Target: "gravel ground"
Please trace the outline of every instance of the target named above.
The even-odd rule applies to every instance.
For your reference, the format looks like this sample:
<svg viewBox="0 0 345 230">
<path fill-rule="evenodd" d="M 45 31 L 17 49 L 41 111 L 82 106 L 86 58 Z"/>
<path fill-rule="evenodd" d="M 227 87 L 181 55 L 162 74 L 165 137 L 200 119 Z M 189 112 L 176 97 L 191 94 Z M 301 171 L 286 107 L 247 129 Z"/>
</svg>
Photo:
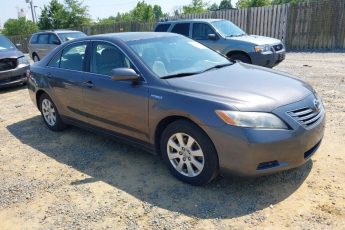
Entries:
<svg viewBox="0 0 345 230">
<path fill-rule="evenodd" d="M 249 228 L 282 229 L 286 228 L 301 229 L 345 229 L 345 155 L 345 81 L 345 53 L 287 53 L 287 60 L 276 68 L 296 75 L 312 84 L 323 98 L 327 113 L 327 125 L 324 140 L 317 154 L 303 166 L 293 170 L 259 178 L 220 178 L 205 187 L 195 187 L 179 182 L 171 176 L 159 157 L 151 155 L 137 148 L 73 127 L 58 133 L 51 132 L 45 127 L 37 110 L 30 101 L 25 87 L 16 87 L 0 91 L 1 104 L 0 113 L 0 229 L 168 229 L 240 229 Z"/>
</svg>

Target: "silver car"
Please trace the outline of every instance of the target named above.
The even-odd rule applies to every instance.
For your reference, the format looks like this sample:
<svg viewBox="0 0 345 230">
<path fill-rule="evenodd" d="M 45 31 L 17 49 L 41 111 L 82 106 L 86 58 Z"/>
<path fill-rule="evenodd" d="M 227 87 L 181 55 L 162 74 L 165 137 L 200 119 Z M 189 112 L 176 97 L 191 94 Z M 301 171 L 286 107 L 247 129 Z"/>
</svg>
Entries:
<svg viewBox="0 0 345 230">
<path fill-rule="evenodd" d="M 282 42 L 278 39 L 268 37 L 253 35 L 249 35 L 230 21 L 219 19 L 193 19 L 191 20 L 182 20 L 159 22 L 155 28 L 155 32 L 168 32 L 177 33 L 191 38 L 216 51 L 221 53 L 231 59 L 241 61 L 245 63 L 257 65 L 271 68 L 282 62 L 285 58 L 285 48 Z"/>
<path fill-rule="evenodd" d="M 56 30 L 54 31 L 50 31 L 40 32 L 33 34 L 29 42 L 28 47 L 31 58 L 36 62 L 40 60 L 45 56 L 51 51 L 59 45 L 67 41 L 72 40 L 77 38 L 81 38 L 87 36 L 87 35 L 82 32 L 78 31 L 66 30 Z"/>
</svg>

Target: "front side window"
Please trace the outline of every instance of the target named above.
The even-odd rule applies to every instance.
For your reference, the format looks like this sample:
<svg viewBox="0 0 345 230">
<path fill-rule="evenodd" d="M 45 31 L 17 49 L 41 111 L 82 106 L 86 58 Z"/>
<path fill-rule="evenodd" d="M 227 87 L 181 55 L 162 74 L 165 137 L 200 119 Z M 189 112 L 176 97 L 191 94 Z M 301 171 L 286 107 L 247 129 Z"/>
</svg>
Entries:
<svg viewBox="0 0 345 230">
<path fill-rule="evenodd" d="M 133 67 L 129 60 L 123 53 L 123 52 L 113 45 L 105 42 L 94 42 L 92 50 L 92 56 L 90 68 L 90 72 L 105 75 L 111 76 L 111 71 L 116 68 L 133 68 Z"/>
<path fill-rule="evenodd" d="M 208 35 L 210 34 L 214 34 L 214 32 L 208 24 L 204 23 L 194 23 L 193 26 L 193 30 L 192 35 L 193 39 L 200 40 L 204 40 L 208 39 Z"/>
<path fill-rule="evenodd" d="M 60 62 L 60 68 L 72 70 L 83 71 L 84 61 L 85 54 L 87 45 L 86 42 L 82 42 L 74 44 L 68 46 L 63 50 Z"/>
<path fill-rule="evenodd" d="M 160 77 L 165 77 L 171 75 L 186 73 L 196 73 L 201 72 L 219 65 L 227 65 L 232 63 L 226 58 L 216 52 L 193 40 L 185 37 L 177 36 L 168 36 L 170 37 L 165 37 L 146 39 L 126 42 L 151 70 Z"/>
<path fill-rule="evenodd" d="M 53 34 L 52 33 L 49 37 L 49 44 L 57 45 L 61 43 L 60 42 L 57 36 Z"/>
<path fill-rule="evenodd" d="M 41 44 L 48 44 L 49 42 L 49 35 L 47 34 L 40 34 L 38 38 L 38 43 Z"/>
<path fill-rule="evenodd" d="M 180 34 L 188 37 L 189 35 L 189 33 L 190 23 L 177 23 L 179 24 L 175 24 L 175 25 L 171 32 Z"/>
<path fill-rule="evenodd" d="M 155 32 L 166 32 L 170 26 L 172 24 L 168 24 L 167 23 L 163 24 L 160 24 L 156 27 Z"/>
</svg>

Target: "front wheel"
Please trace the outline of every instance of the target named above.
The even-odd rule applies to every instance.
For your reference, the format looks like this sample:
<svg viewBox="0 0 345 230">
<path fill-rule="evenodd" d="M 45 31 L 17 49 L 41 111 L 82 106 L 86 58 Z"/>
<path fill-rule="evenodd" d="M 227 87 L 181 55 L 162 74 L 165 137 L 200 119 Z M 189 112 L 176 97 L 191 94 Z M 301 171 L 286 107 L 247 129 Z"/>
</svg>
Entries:
<svg viewBox="0 0 345 230">
<path fill-rule="evenodd" d="M 240 53 L 235 53 L 237 54 L 233 54 L 228 57 L 233 60 L 238 61 L 245 63 L 250 64 L 252 63 L 250 59 L 247 55 Z"/>
<path fill-rule="evenodd" d="M 188 121 L 180 120 L 170 124 L 163 132 L 161 140 L 161 148 L 163 160 L 173 175 L 180 180 L 187 183 L 200 186 L 209 183 L 218 173 L 218 159 L 216 151 L 209 137 L 198 126 Z"/>
<path fill-rule="evenodd" d="M 54 131 L 59 131 L 64 129 L 65 127 L 65 125 L 61 119 L 57 109 L 55 105 L 51 99 L 47 94 L 42 94 L 40 98 L 40 110 L 44 121 L 48 128 Z"/>
</svg>

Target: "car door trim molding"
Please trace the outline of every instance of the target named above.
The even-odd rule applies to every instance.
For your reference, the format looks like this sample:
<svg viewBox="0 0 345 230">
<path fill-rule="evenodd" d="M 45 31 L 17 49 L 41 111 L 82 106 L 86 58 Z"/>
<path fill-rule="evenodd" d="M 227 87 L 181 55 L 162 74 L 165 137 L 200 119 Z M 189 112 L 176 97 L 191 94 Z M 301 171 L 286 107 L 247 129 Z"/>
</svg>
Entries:
<svg viewBox="0 0 345 230">
<path fill-rule="evenodd" d="M 148 133 L 147 133 L 135 128 L 122 124 L 94 115 L 77 109 L 69 106 L 66 107 L 72 112 L 85 117 L 110 125 L 116 127 L 130 131 L 137 133 L 139 133 L 145 135 L 145 137 L 149 138 L 149 137 Z"/>
</svg>

